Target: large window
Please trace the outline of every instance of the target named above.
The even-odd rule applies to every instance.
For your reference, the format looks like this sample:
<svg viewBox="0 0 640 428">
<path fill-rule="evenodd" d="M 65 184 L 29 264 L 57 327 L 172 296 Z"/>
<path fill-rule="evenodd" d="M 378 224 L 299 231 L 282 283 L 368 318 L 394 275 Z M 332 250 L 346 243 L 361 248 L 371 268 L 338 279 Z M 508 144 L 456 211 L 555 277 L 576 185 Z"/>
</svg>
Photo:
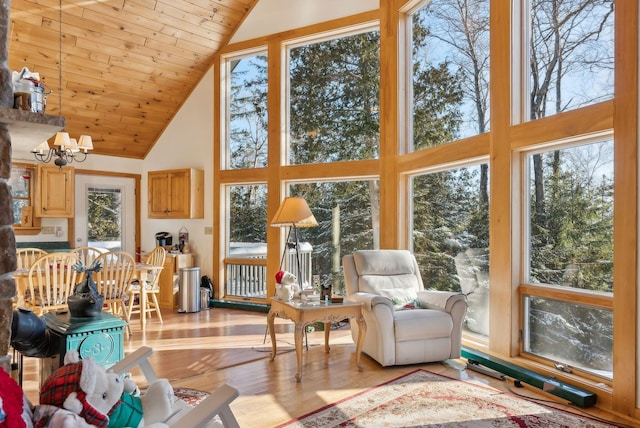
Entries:
<svg viewBox="0 0 640 428">
<path fill-rule="evenodd" d="M 579 369 L 607 379 L 613 379 L 613 310 L 591 305 L 533 296 L 524 296 L 524 338 L 523 351 L 544 357 L 565 370 L 572 371 Z"/>
<path fill-rule="evenodd" d="M 465 331 L 489 337 L 489 215 L 488 178 L 487 165 L 483 164 L 421 175 L 412 177 L 412 241 L 413 251 L 420 267 L 423 280 L 427 287 L 445 291 L 462 292 L 468 296 L 469 307 L 465 324 Z"/>
<path fill-rule="evenodd" d="M 379 87 L 380 81 L 379 34 L 377 30 L 291 47 L 289 51 L 289 164 L 304 164 L 377 158 L 379 153 Z"/>
<path fill-rule="evenodd" d="M 529 101 L 530 119 L 536 119 L 613 98 L 614 46 L 614 0 L 530 0 L 529 56 L 522 62 L 529 65 Z"/>
<path fill-rule="evenodd" d="M 267 54 L 262 52 L 243 56 L 230 58 L 225 61 L 227 80 L 226 94 L 227 106 L 227 146 L 228 150 L 224 167 L 228 169 L 259 168 L 267 166 L 267 151 L 268 147 L 267 128 Z"/>
<path fill-rule="evenodd" d="M 267 186 L 262 184 L 225 185 L 225 194 L 227 210 L 226 225 L 227 246 L 226 250 L 224 288 L 225 297 L 234 296 L 244 298 L 267 298 L 267 288 L 266 261 L 267 256 L 266 239 Z"/>
<path fill-rule="evenodd" d="M 267 189 L 266 185 L 262 184 L 232 185 L 227 188 L 228 192 L 229 208 L 228 225 L 229 229 L 228 234 L 230 242 L 243 243 L 266 243 L 266 232 L 267 218 L 266 220 Z"/>
<path fill-rule="evenodd" d="M 581 289 L 608 292 L 613 292 L 613 140 L 528 155 L 529 211 L 529 262 L 528 281 L 532 283 L 550 284 Z"/>
<path fill-rule="evenodd" d="M 608 140 L 569 148 L 560 148 L 527 156 L 529 192 L 528 262 L 527 281 L 532 284 L 549 285 L 552 298 L 529 295 L 524 296 L 524 351 L 537 355 L 562 364 L 580 368 L 611 378 L 612 374 L 613 314 L 610 308 L 593 306 L 594 296 L 609 297 L 614 291 L 613 274 L 613 141 Z M 573 289 L 569 300 L 557 291 L 557 287 Z M 534 286 L 530 294 L 539 294 Z"/>
<path fill-rule="evenodd" d="M 411 114 L 412 150 L 418 150 L 486 132 L 489 128 L 489 0 L 431 0 L 411 14 L 412 100 L 410 108 Z"/>
<path fill-rule="evenodd" d="M 309 243 L 312 250 L 313 275 L 318 275 L 322 286 L 331 286 L 334 295 L 344 296 L 344 283 L 342 273 L 342 257 L 357 250 L 377 248 L 379 229 L 379 180 L 359 180 L 355 181 L 315 182 L 311 183 L 291 184 L 290 189 L 291 195 L 304 197 L 318 222 L 319 227 L 300 229 L 300 240 Z"/>
<path fill-rule="evenodd" d="M 229 58 L 269 48 L 269 87 L 278 91 L 269 95 L 269 126 L 271 138 L 267 161 L 218 173 L 213 180 L 223 187 L 265 182 L 265 207 L 274 211 L 285 195 L 304 196 L 320 225 L 298 231 L 311 254 L 312 273 L 340 294 L 341 257 L 361 248 L 409 248 L 416 256 L 426 287 L 465 293 L 470 307 L 464 324 L 464 345 L 507 358 L 526 358 L 535 370 L 588 389 L 597 381 L 613 387 L 603 402 L 624 402 L 625 412 L 633 412 L 624 400 L 634 394 L 637 378 L 627 380 L 620 355 L 635 355 L 638 331 L 627 322 L 637 317 L 637 154 L 636 57 L 637 3 L 608 0 L 405 0 L 380 3 L 379 9 L 240 43 L 222 50 Z M 278 236 L 263 218 L 253 225 L 266 230 L 270 283 L 284 252 L 285 230 Z M 221 211 L 220 224 L 236 223 L 230 209 Z M 614 96 L 614 73 L 617 86 L 624 96 Z M 572 375 L 559 371 L 571 367 Z"/>
</svg>

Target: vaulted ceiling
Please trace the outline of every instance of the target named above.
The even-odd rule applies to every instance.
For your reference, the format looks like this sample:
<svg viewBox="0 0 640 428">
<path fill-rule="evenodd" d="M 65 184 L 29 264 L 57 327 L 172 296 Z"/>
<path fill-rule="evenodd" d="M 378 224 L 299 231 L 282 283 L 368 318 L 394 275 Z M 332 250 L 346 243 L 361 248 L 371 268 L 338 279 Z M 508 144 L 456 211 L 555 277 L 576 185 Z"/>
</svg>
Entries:
<svg viewBox="0 0 640 428">
<path fill-rule="evenodd" d="M 138 159 L 144 158 L 212 64 L 214 54 L 227 43 L 235 43 L 364 12 L 379 9 L 379 0 L 11 0 L 9 32 L 9 69 L 19 72 L 24 66 L 39 74 L 49 93 L 45 113 L 66 117 L 66 130 L 74 137 L 89 133 L 94 141 L 94 153 L 105 155 Z M 13 142 L 13 154 L 20 159 L 31 159 L 29 151 L 41 142 L 17 137 Z"/>
<path fill-rule="evenodd" d="M 11 0 L 9 38 L 9 69 L 19 72 L 24 66 L 39 74 L 47 91 L 52 91 L 47 97 L 46 114 L 65 116 L 67 123 L 66 129 L 74 138 L 86 133 L 92 136 L 96 153 L 100 154 L 141 159 L 146 155 L 196 85 L 211 66 L 213 56 L 227 41 L 257 0 L 60 0 Z"/>
</svg>

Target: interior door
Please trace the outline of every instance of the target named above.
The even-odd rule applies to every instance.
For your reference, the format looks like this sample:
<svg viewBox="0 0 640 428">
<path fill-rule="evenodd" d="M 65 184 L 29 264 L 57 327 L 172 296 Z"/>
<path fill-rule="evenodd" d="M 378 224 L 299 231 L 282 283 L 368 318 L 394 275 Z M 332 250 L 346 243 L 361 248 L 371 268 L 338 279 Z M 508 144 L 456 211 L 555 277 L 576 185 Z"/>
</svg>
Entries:
<svg viewBox="0 0 640 428">
<path fill-rule="evenodd" d="M 75 174 L 75 247 L 88 246 L 100 248 L 107 250 L 123 250 L 135 256 L 135 219 L 137 214 L 135 210 L 135 182 L 134 178 L 108 176 Z"/>
</svg>

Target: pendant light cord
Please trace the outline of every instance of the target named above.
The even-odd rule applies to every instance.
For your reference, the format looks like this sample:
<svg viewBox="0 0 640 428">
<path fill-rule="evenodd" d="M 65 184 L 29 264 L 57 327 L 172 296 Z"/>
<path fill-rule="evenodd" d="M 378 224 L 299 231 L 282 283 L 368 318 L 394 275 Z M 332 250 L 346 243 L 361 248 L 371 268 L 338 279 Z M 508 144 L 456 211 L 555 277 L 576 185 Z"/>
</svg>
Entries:
<svg viewBox="0 0 640 428">
<path fill-rule="evenodd" d="M 59 117 L 62 117 L 62 0 L 59 0 Z"/>
</svg>

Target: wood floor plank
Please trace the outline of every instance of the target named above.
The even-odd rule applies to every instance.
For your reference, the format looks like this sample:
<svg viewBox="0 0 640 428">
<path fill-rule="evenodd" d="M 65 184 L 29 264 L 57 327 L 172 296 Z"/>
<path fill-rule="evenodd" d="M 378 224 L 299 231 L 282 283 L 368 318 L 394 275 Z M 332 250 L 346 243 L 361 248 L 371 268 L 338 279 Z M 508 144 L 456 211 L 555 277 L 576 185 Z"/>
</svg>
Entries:
<svg viewBox="0 0 640 428">
<path fill-rule="evenodd" d="M 355 364 L 355 345 L 351 337 L 348 323 L 331 332 L 330 353 L 324 353 L 324 332 L 318 331 L 308 334 L 309 349 L 304 352 L 303 382 L 297 383 L 294 378 L 297 366 L 293 342 L 293 323 L 276 318 L 276 334 L 278 354 L 273 362 L 269 360 L 271 345 L 268 334 L 265 341 L 266 314 L 232 309 L 215 308 L 186 314 L 163 310 L 164 324 L 154 319 L 148 321 L 146 332 L 141 332 L 137 319 L 132 322 L 132 336 L 124 339 L 125 354 L 130 353 L 144 345 L 154 348 L 152 363 L 159 376 L 169 378 L 174 387 L 185 387 L 210 392 L 227 383 L 238 389 L 241 395 L 232 403 L 231 408 L 242 427 L 272 427 L 420 368 L 450 377 L 492 386 L 503 390 L 507 389 L 502 381 L 464 370 L 465 360 L 457 360 L 448 362 L 383 368 L 364 354 L 362 358 L 363 371 L 358 371 Z M 23 386 L 28 398 L 36 404 L 38 400 L 38 359 L 26 357 Z M 589 413 L 624 423 L 623 419 L 590 407 Z M 522 391 L 528 395 L 549 399 L 536 390 L 527 388 Z M 134 378 L 141 383 L 141 374 L 134 372 Z"/>
</svg>

